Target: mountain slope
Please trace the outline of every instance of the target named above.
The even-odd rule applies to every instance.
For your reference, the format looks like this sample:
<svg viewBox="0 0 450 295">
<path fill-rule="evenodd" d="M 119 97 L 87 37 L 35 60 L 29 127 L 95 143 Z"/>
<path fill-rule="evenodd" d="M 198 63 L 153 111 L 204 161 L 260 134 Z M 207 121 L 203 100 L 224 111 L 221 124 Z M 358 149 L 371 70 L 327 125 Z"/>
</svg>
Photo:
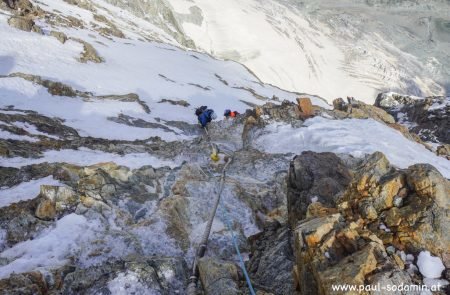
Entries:
<svg viewBox="0 0 450 295">
<path fill-rule="evenodd" d="M 294 254 L 293 235 L 287 224 L 293 219 L 303 219 L 305 212 L 292 213 L 292 203 L 299 202 L 296 212 L 311 207 L 307 214 L 329 214 L 341 231 L 327 237 L 340 241 L 313 257 L 327 265 L 329 259 L 350 261 L 356 250 L 374 250 L 374 242 L 382 255 L 367 254 L 384 260 L 369 259 L 369 264 L 346 264 L 345 269 L 381 267 L 388 279 L 398 279 L 387 271 L 395 271 L 404 283 L 427 281 L 418 272 L 410 274 L 394 264 L 396 258 L 387 250 L 395 235 L 402 237 L 396 253 L 400 255 L 406 237 L 418 244 L 408 264 L 413 269 L 418 248 L 429 250 L 434 256 L 442 254 L 449 222 L 445 211 L 450 162 L 438 156 L 394 121 L 393 117 L 381 109 L 352 100 L 332 107 L 318 96 L 295 93 L 261 82 L 254 73 L 237 62 L 220 60 L 191 49 L 198 44 L 185 34 L 186 29 L 177 23 L 179 18 L 198 25 L 199 10 L 193 9 L 183 15 L 176 14 L 167 1 L 135 2 L 131 1 L 45 0 L 34 1 L 20 0 L 14 10 L 0 3 L 0 292 L 16 294 L 185 294 L 190 268 L 208 220 L 225 160 L 233 157 L 227 170 L 222 199 L 209 236 L 207 255 L 201 262 L 205 292 L 218 281 L 227 290 L 247 291 L 240 275 L 231 232 L 250 267 L 251 277 L 258 287 L 276 294 L 293 294 L 296 287 L 292 269 L 298 265 L 294 255 L 312 249 L 303 247 Z M 199 127 L 193 109 L 205 104 L 217 111 L 219 118 L 208 125 L 208 132 Z M 220 118 L 225 108 L 242 112 L 235 119 Z M 219 162 L 211 160 L 212 144 L 219 148 Z M 430 230 L 428 220 L 439 222 L 439 226 Z M 399 219 L 408 221 L 407 226 L 397 228 Z M 329 218 L 311 221 L 318 226 Z M 304 235 L 317 233 L 306 228 Z M 370 199 L 380 195 L 380 203 Z M 342 209 L 343 218 L 334 213 Z M 356 238 L 349 242 L 349 234 Z"/>
<path fill-rule="evenodd" d="M 338 1 L 261 1 L 255 0 L 223 2 L 219 4 L 204 0 L 187 1 L 168 0 L 173 8 L 172 13 L 178 26 L 182 28 L 185 36 L 193 40 L 196 47 L 221 58 L 239 61 L 247 66 L 263 80 L 286 89 L 318 94 L 330 100 L 337 97 L 354 96 L 363 101 L 373 103 L 378 92 L 391 91 L 421 96 L 443 95 L 448 88 L 450 73 L 448 69 L 450 57 L 446 48 L 450 47 L 449 14 L 450 5 L 448 1 Z M 146 1 L 134 0 L 126 2 L 133 7 Z"/>
</svg>

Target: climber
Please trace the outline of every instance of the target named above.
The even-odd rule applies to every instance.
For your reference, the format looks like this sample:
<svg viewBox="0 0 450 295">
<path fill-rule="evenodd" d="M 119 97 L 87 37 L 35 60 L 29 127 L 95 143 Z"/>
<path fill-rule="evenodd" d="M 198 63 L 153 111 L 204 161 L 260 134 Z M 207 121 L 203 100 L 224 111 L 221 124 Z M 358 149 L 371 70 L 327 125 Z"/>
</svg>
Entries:
<svg viewBox="0 0 450 295">
<path fill-rule="evenodd" d="M 235 111 L 232 111 L 228 109 L 227 108 L 224 112 L 224 116 L 227 118 L 230 117 L 235 118 L 238 114 L 239 116 L 239 112 Z"/>
<path fill-rule="evenodd" d="M 207 106 L 201 106 L 195 110 L 195 114 L 197 117 L 199 122 L 204 129 L 206 127 L 208 123 L 217 118 L 217 116 L 213 110 L 212 109 L 208 109 Z"/>
</svg>

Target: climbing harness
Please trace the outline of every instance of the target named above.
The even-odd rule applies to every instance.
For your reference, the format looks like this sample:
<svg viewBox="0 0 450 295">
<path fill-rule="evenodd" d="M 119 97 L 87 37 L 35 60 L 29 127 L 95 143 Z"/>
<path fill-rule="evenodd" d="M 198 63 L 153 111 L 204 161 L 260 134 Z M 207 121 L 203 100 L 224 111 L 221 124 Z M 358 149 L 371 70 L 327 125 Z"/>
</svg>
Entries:
<svg viewBox="0 0 450 295">
<path fill-rule="evenodd" d="M 217 193 L 212 211 L 207 223 L 205 230 L 198 248 L 193 262 L 191 275 L 189 279 L 189 283 L 187 289 L 187 295 L 196 295 L 197 283 L 199 275 L 198 265 L 199 261 L 205 254 L 207 248 L 207 244 L 213 223 L 218 207 L 221 202 L 221 195 L 224 189 L 226 171 L 233 158 L 232 154 L 228 156 L 227 160 L 222 170 L 219 185 L 219 189 Z M 255 292 L 245 266 L 243 258 L 239 249 L 236 237 L 232 229 L 231 222 L 224 205 L 222 203 L 223 211 L 223 217 L 230 232 L 232 237 L 234 247 L 239 258 L 240 265 L 243 271 L 251 295 L 255 295 Z M 206 128 L 204 128 L 207 140 L 212 150 L 212 154 L 218 154 L 218 147 L 211 142 L 209 134 Z"/>
</svg>

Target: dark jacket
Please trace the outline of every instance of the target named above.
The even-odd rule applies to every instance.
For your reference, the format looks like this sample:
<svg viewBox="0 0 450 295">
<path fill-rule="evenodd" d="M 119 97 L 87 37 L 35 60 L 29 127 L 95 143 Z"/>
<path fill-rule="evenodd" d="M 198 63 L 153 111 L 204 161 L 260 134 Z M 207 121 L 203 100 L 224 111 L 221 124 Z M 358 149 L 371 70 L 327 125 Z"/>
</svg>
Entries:
<svg viewBox="0 0 450 295">
<path fill-rule="evenodd" d="M 198 116 L 198 120 L 200 124 L 201 124 L 203 128 L 206 127 L 207 124 L 212 121 L 212 114 L 215 112 L 211 109 L 208 109 L 204 111 Z"/>
</svg>

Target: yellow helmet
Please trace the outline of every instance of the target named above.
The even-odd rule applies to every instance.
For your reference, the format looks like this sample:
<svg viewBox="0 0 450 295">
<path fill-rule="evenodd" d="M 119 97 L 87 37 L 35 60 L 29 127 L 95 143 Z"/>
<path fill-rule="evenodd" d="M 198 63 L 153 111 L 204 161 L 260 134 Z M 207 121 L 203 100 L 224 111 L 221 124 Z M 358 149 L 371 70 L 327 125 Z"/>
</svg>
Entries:
<svg viewBox="0 0 450 295">
<path fill-rule="evenodd" d="M 220 160 L 219 155 L 216 153 L 212 153 L 210 157 L 212 161 L 216 162 Z"/>
</svg>

